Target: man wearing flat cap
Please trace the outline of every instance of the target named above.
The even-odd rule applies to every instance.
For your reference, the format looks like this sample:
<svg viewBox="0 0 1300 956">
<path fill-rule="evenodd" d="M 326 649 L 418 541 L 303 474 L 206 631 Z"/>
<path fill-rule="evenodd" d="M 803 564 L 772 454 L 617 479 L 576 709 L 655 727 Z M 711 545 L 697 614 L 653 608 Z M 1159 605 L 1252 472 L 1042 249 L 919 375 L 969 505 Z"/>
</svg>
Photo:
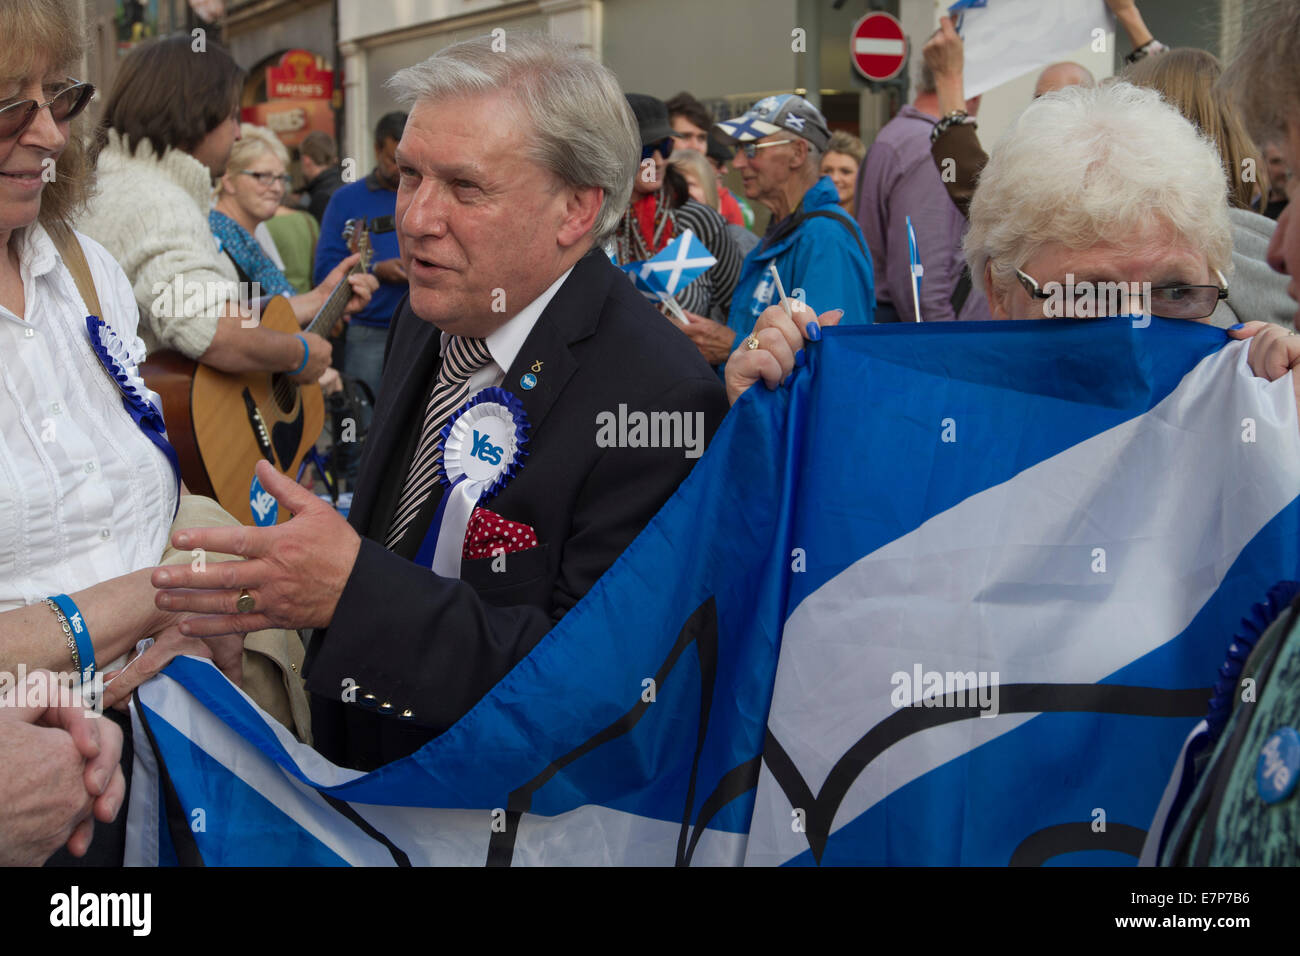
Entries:
<svg viewBox="0 0 1300 956">
<path fill-rule="evenodd" d="M 872 323 L 875 303 L 873 271 L 869 252 L 857 223 L 839 207 L 838 193 L 830 177 L 820 175 L 820 163 L 831 136 L 820 110 L 797 94 L 765 97 L 740 117 L 718 122 L 715 127 L 737 145 L 733 165 L 741 172 L 746 198 L 767 205 L 774 217 L 761 243 L 745 257 L 726 325 L 716 324 L 710 331 L 710 349 L 702 348 L 707 358 L 719 365 L 750 333 L 763 310 L 780 301 L 769 267 L 774 263 L 787 297 L 806 301 L 818 309 L 843 308 L 842 325 Z"/>
</svg>

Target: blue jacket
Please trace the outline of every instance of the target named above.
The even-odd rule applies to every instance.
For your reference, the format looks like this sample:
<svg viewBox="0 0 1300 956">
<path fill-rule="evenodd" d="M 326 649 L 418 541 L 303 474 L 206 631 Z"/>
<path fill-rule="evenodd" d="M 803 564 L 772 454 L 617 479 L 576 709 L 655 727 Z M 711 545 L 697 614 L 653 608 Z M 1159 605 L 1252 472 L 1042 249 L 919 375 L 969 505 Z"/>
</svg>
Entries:
<svg viewBox="0 0 1300 956">
<path fill-rule="evenodd" d="M 840 324 L 872 324 L 875 310 L 874 277 L 870 255 L 857 222 L 840 208 L 837 191 L 829 177 L 824 175 L 805 195 L 797 211 L 770 229 L 766 238 L 745 257 L 733 297 L 727 324 L 735 333 L 733 351 L 752 330 L 755 321 L 766 307 L 780 301 L 768 272 L 768 264 L 774 261 L 787 295 L 794 299 L 799 288 L 808 304 L 820 312 L 841 308 L 846 312 Z M 827 210 L 831 215 L 807 215 Z"/>
<path fill-rule="evenodd" d="M 372 173 L 363 181 L 342 186 L 333 193 L 323 216 L 313 271 L 313 285 L 319 285 L 330 271 L 349 254 L 342 232 L 348 219 L 372 219 L 394 216 L 397 192 L 384 186 Z M 352 317 L 352 324 L 387 328 L 392 316 L 408 289 L 407 283 L 393 284 L 381 282 L 366 308 Z M 399 256 L 397 231 L 371 233 L 370 242 L 373 252 L 372 264 Z"/>
</svg>

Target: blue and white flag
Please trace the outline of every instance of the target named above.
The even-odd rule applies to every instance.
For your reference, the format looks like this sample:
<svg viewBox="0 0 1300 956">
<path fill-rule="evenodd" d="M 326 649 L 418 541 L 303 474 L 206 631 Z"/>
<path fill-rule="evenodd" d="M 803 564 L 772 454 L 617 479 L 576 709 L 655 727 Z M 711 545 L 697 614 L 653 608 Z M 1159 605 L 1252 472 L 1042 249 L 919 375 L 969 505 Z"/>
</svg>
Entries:
<svg viewBox="0 0 1300 956">
<path fill-rule="evenodd" d="M 1146 329 L 1115 319 L 851 327 L 829 330 L 784 390 L 751 389 L 735 406 L 686 482 L 589 593 L 467 716 L 416 754 L 367 775 L 337 768 L 294 740 L 204 661 L 178 659 L 134 700 L 136 758 L 128 832 L 128 862 L 140 864 L 864 864 L 959 865 L 1134 864 L 1184 739 L 1204 714 L 1217 667 L 1240 620 L 1275 581 L 1300 574 L 1300 428 L 1290 376 L 1270 383 L 1250 373 L 1245 343 L 1201 324 L 1154 319 Z"/>
<path fill-rule="evenodd" d="M 715 264 L 717 260 L 690 229 L 686 229 L 675 239 L 654 256 L 644 262 L 629 264 L 625 269 L 635 278 L 638 288 L 654 300 L 674 296 Z"/>
<path fill-rule="evenodd" d="M 921 287 L 924 273 L 924 269 L 919 256 L 919 251 L 914 227 L 910 215 L 906 215 L 906 224 L 908 240 L 911 282 L 915 321 L 919 323 L 922 319 L 920 308 Z"/>
</svg>

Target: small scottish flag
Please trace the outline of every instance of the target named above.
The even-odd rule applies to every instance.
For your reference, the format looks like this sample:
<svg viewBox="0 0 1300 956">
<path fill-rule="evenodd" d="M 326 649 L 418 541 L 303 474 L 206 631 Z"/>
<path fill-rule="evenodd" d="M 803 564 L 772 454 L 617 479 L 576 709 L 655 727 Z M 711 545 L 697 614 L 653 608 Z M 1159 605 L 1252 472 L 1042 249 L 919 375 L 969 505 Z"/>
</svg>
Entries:
<svg viewBox="0 0 1300 956">
<path fill-rule="evenodd" d="M 921 285 L 924 272 L 923 266 L 920 260 L 917 239 L 910 215 L 907 215 L 906 221 L 909 249 L 910 269 L 912 280 L 913 302 L 916 322 L 921 322 L 920 299 Z"/>
<path fill-rule="evenodd" d="M 716 263 L 716 259 L 691 230 L 687 229 L 652 258 L 641 264 L 639 275 L 642 282 L 661 295 L 674 296 Z"/>
</svg>

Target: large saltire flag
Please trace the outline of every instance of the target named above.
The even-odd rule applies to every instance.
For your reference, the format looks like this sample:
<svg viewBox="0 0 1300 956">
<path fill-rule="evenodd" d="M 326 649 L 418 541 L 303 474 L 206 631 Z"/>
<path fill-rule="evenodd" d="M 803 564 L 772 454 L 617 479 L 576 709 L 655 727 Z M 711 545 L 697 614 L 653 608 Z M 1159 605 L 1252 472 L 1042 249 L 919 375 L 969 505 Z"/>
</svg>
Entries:
<svg viewBox="0 0 1300 956">
<path fill-rule="evenodd" d="M 686 482 L 592 590 L 462 721 L 414 755 L 368 774 L 339 769 L 296 742 L 205 662 L 182 658 L 139 690 L 133 705 L 137 759 L 129 815 L 129 862 L 232 864 L 1132 864 L 1185 736 L 1204 714 L 1218 664 L 1240 619 L 1275 581 L 1300 574 L 1300 432 L 1291 377 L 1270 383 L 1250 374 L 1246 346 L 1211 327 L 1156 319 L 1146 328 L 1112 320 L 875 326 L 829 330 L 786 390 L 751 389 L 734 408 Z"/>
</svg>

